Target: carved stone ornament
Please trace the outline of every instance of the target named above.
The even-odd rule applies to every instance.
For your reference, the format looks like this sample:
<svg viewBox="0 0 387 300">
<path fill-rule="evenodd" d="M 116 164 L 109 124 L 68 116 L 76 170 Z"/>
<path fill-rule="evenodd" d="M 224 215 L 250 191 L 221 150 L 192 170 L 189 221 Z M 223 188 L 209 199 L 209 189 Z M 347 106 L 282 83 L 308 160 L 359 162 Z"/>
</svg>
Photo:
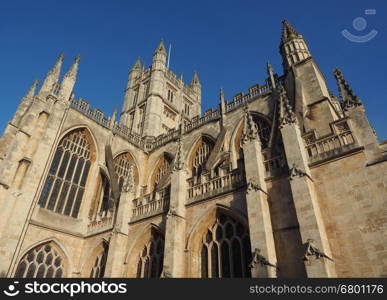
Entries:
<svg viewBox="0 0 387 300">
<path fill-rule="evenodd" d="M 306 176 L 310 177 L 306 173 L 297 167 L 295 163 L 293 163 L 293 164 L 289 171 L 289 179 L 292 180 L 297 177 L 301 177 Z"/>
<path fill-rule="evenodd" d="M 271 263 L 262 255 L 261 254 L 261 250 L 257 248 L 255 248 L 255 249 L 251 263 L 249 265 L 250 268 L 254 268 L 258 265 L 263 266 L 261 267 L 268 266 L 276 268 L 277 268 L 277 266 Z"/>
<path fill-rule="evenodd" d="M 244 127 L 242 139 L 242 143 L 245 143 L 252 140 L 256 140 L 260 141 L 259 137 L 257 124 L 254 121 L 252 116 L 248 110 L 248 106 L 245 106 L 244 111 L 245 109 L 244 122 Z"/>
<path fill-rule="evenodd" d="M 315 257 L 316 259 L 325 258 L 326 258 L 333 262 L 334 260 L 328 256 L 323 252 L 316 247 L 313 239 L 308 239 L 306 243 L 304 244 L 305 246 L 305 253 L 302 260 L 310 262 L 310 257 Z"/>
<path fill-rule="evenodd" d="M 291 106 L 285 89 L 281 84 L 279 87 L 279 127 L 280 129 L 284 127 L 285 125 L 297 123 L 297 119 L 292 107 Z"/>
<path fill-rule="evenodd" d="M 184 164 L 182 150 L 182 144 L 181 137 L 179 137 L 178 142 L 178 144 L 177 151 L 173 168 L 173 171 L 179 171 L 183 169 L 184 168 Z"/>
<path fill-rule="evenodd" d="M 347 111 L 348 109 L 362 105 L 362 102 L 358 96 L 356 96 L 348 83 L 345 79 L 341 71 L 337 68 L 334 71 L 334 75 L 336 79 L 338 87 L 341 100 L 341 105 L 343 109 L 343 110 Z"/>
<path fill-rule="evenodd" d="M 259 191 L 259 190 L 263 192 L 264 192 L 260 185 L 257 183 L 256 183 L 254 178 L 253 178 L 248 181 L 247 186 L 246 192 L 247 194 L 252 191 Z"/>
</svg>

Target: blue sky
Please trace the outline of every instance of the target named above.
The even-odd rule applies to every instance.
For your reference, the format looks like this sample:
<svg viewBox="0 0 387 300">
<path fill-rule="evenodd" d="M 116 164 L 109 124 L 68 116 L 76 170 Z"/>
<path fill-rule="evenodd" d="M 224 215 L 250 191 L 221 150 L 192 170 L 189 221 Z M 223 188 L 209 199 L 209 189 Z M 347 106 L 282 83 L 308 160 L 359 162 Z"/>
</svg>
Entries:
<svg viewBox="0 0 387 300">
<path fill-rule="evenodd" d="M 36 77 L 41 82 L 61 51 L 66 54 L 62 73 L 66 71 L 76 55 L 81 55 L 80 71 L 75 88 L 76 98 L 82 97 L 91 103 L 93 108 L 99 108 L 109 116 L 116 104 L 121 109 L 128 71 L 135 62 L 136 57 L 140 56 L 147 66 L 151 63 L 152 54 L 160 39 L 164 39 L 166 45 L 172 44 L 170 68 L 179 75 L 183 73 L 185 82 L 190 82 L 194 69 L 198 72 L 202 87 L 202 96 L 203 111 L 218 104 L 219 87 L 224 87 L 226 99 L 231 99 L 233 95 L 257 83 L 263 83 L 266 76 L 266 62 L 271 61 L 276 72 L 282 74 L 281 57 L 278 50 L 281 31 L 281 20 L 286 19 L 302 34 L 308 43 L 310 51 L 325 75 L 330 89 L 337 94 L 337 90 L 332 72 L 335 67 L 339 67 L 357 95 L 363 100 L 371 123 L 375 128 L 381 141 L 387 138 L 387 58 L 387 1 L 321 1 L 317 3 L 310 1 L 204 1 L 200 0 L 190 1 L 120 1 L 116 0 L 106 1 L 65 0 L 57 1 L 14 1 L 0 1 L 0 37 L 1 41 L 0 70 L 0 99 L 1 103 L 0 130 L 11 119 L 21 98 Z M 354 43 L 343 37 L 341 31 L 345 29 L 355 35 L 365 35 L 373 29 L 378 31 L 377 36 L 367 43 Z M 367 27 L 360 32 L 353 28 L 353 21 L 357 16 L 367 19 Z M 376 9 L 376 15 L 365 15 L 365 9 Z"/>
</svg>

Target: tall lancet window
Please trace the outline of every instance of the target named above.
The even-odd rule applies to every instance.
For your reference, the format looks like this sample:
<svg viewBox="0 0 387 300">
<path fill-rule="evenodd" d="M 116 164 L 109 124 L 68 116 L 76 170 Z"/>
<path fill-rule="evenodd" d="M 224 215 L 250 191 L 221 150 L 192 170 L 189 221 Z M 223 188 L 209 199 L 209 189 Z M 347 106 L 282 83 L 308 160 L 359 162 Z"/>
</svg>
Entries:
<svg viewBox="0 0 387 300">
<path fill-rule="evenodd" d="M 55 245 L 51 242 L 38 246 L 32 249 L 27 253 L 23 257 L 19 263 L 14 277 L 19 278 L 60 278 L 64 276 L 64 264 L 63 259 Z"/>
<path fill-rule="evenodd" d="M 87 180 L 92 161 L 93 155 L 89 136 L 86 129 L 79 129 L 71 132 L 63 138 L 56 150 L 51 166 L 38 202 L 41 207 L 69 216 L 76 218 L 78 215 L 84 193 Z"/>
<path fill-rule="evenodd" d="M 137 278 L 159 278 L 161 274 L 163 266 L 164 241 L 163 236 L 156 230 L 152 229 L 152 233 L 150 241 L 145 245 L 141 252 L 139 256 L 137 267 Z"/>
<path fill-rule="evenodd" d="M 250 270 L 248 265 L 251 261 L 251 256 L 250 239 L 248 231 L 243 224 L 231 217 L 223 214 L 218 214 L 215 223 L 208 229 L 206 234 L 202 237 L 201 260 L 201 274 L 203 278 L 229 278 L 250 277 L 251 275 Z"/>
<path fill-rule="evenodd" d="M 94 262 L 94 264 L 90 273 L 90 278 L 103 278 L 105 273 L 105 269 L 107 260 L 108 251 L 108 247 L 107 245 L 103 245 L 103 250 L 96 258 Z"/>
<path fill-rule="evenodd" d="M 192 164 L 192 177 L 199 177 L 202 173 L 206 162 L 214 146 L 214 142 L 208 138 L 206 137 L 202 137 L 197 146 Z"/>
</svg>

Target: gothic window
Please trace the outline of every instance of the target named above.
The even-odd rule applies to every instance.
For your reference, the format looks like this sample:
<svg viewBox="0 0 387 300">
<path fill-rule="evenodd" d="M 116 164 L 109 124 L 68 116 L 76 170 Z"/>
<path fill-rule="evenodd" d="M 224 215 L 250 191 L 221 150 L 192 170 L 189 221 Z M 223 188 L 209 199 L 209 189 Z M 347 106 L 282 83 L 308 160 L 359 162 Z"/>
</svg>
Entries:
<svg viewBox="0 0 387 300">
<path fill-rule="evenodd" d="M 184 102 L 184 112 L 186 116 L 190 116 L 190 109 L 191 107 L 190 103 L 186 102 Z"/>
<path fill-rule="evenodd" d="M 91 165 L 91 159 L 92 155 L 91 146 L 88 139 L 86 129 L 80 129 L 72 132 L 63 138 L 56 150 L 51 166 L 38 202 L 41 207 L 66 215 L 76 218 L 78 215 L 84 193 L 88 175 Z"/>
<path fill-rule="evenodd" d="M 59 278 L 63 277 L 64 273 L 64 268 L 63 259 L 60 255 L 55 246 L 51 242 L 39 246 L 31 250 L 26 254 L 24 256 L 19 263 L 15 275 L 16 278 Z"/>
<path fill-rule="evenodd" d="M 251 277 L 249 266 L 248 266 L 251 261 L 251 254 L 249 233 L 245 226 L 231 217 L 223 214 L 218 214 L 215 224 L 207 230 L 206 234 L 202 237 L 202 246 L 200 254 L 201 258 L 201 274 L 203 278 L 224 278 L 233 277 L 231 278 L 247 277 Z"/>
<path fill-rule="evenodd" d="M 167 172 L 170 167 L 172 161 L 173 160 L 165 155 L 163 155 L 163 156 L 160 160 L 157 168 L 155 171 L 152 186 L 155 187 Z"/>
<path fill-rule="evenodd" d="M 145 245 L 140 254 L 137 266 L 137 278 L 159 278 L 161 274 L 163 266 L 164 239 L 160 233 L 156 230 L 152 230 L 151 240 Z"/>
<path fill-rule="evenodd" d="M 270 137 L 270 127 L 269 123 L 264 120 L 257 115 L 256 114 L 252 114 L 253 119 L 258 129 L 258 133 L 260 138 L 262 149 L 264 149 L 268 147 L 268 145 Z M 239 140 L 239 142 L 236 142 L 236 148 L 237 152 L 241 151 L 242 145 L 243 131 L 243 127 L 237 137 Z M 241 158 L 243 153 L 239 153 L 239 157 Z"/>
<path fill-rule="evenodd" d="M 124 182 L 126 178 L 133 180 L 133 185 L 134 183 L 134 178 L 135 174 L 134 169 L 135 168 L 134 163 L 132 156 L 128 153 L 124 153 L 114 158 L 115 172 L 116 172 L 118 179 L 120 192 L 122 190 Z"/>
<path fill-rule="evenodd" d="M 168 90 L 167 94 L 167 98 L 172 104 L 174 99 L 174 94 L 173 90 L 169 89 Z"/>
<path fill-rule="evenodd" d="M 258 128 L 258 131 L 261 142 L 262 148 L 266 148 L 268 145 L 268 144 L 270 137 L 270 128 L 268 123 L 258 116 L 253 114 L 253 119 L 256 124 Z"/>
<path fill-rule="evenodd" d="M 95 260 L 94 264 L 90 273 L 90 278 L 103 278 L 104 276 L 107 258 L 108 250 L 108 248 L 105 244 L 103 252 L 98 255 Z"/>
<path fill-rule="evenodd" d="M 192 177 L 199 177 L 202 173 L 205 163 L 206 163 L 209 156 L 213 147 L 214 147 L 214 143 L 209 139 L 205 137 L 202 137 L 200 144 L 195 153 L 192 166 Z"/>
</svg>

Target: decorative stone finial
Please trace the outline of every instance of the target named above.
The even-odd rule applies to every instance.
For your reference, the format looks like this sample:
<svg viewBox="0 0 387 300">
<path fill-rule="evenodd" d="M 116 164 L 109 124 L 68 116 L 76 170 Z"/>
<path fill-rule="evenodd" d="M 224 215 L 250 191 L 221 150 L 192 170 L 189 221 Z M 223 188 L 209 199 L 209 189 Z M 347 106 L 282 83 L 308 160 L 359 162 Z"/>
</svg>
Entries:
<svg viewBox="0 0 387 300">
<path fill-rule="evenodd" d="M 354 107 L 363 105 L 359 97 L 354 94 L 347 81 L 345 80 L 343 75 L 341 71 L 337 68 L 334 71 L 334 75 L 337 82 L 340 97 L 341 101 L 341 104 L 344 110 Z"/>
<path fill-rule="evenodd" d="M 297 119 L 295 114 L 289 102 L 289 100 L 285 89 L 282 84 L 278 86 L 279 90 L 279 123 L 280 129 L 283 127 L 288 124 L 292 124 L 297 122 Z"/>
<path fill-rule="evenodd" d="M 173 170 L 174 171 L 179 171 L 183 169 L 184 167 L 184 163 L 182 149 L 182 140 L 181 136 L 179 136 L 177 148 L 177 150 L 174 163 Z"/>
<path fill-rule="evenodd" d="M 194 73 L 193 77 L 191 81 L 191 86 L 196 85 L 200 85 L 200 83 L 197 72 L 195 70 Z"/>
<path fill-rule="evenodd" d="M 31 86 L 23 98 L 24 99 L 32 99 L 35 94 L 35 91 L 38 84 L 38 79 L 35 79 L 32 84 Z"/>
<path fill-rule="evenodd" d="M 260 141 L 257 124 L 255 123 L 251 114 L 248 109 L 247 103 L 244 108 L 245 113 L 244 114 L 244 128 L 242 138 L 242 142 L 245 143 L 252 140 L 256 140 Z"/>
</svg>

